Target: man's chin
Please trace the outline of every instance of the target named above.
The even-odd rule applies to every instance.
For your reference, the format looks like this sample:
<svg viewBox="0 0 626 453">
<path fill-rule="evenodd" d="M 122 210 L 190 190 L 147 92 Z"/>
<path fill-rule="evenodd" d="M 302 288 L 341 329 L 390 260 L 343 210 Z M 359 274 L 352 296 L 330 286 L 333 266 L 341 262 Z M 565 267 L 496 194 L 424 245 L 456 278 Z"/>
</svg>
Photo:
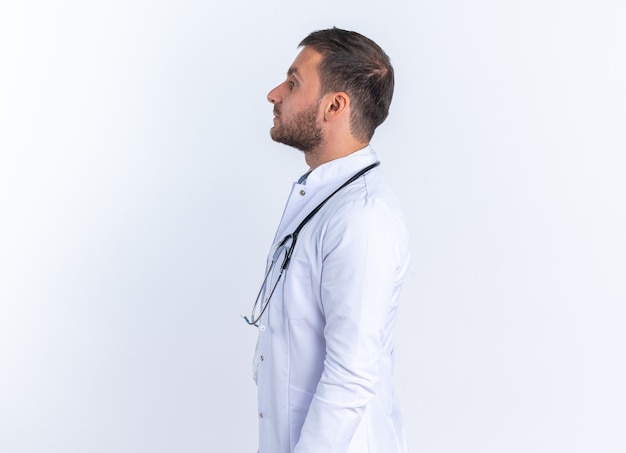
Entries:
<svg viewBox="0 0 626 453">
<path fill-rule="evenodd" d="M 284 137 L 281 135 L 280 130 L 276 127 L 278 126 L 273 126 L 270 130 L 270 136 L 273 141 L 280 143 L 285 143 L 284 141 Z"/>
</svg>

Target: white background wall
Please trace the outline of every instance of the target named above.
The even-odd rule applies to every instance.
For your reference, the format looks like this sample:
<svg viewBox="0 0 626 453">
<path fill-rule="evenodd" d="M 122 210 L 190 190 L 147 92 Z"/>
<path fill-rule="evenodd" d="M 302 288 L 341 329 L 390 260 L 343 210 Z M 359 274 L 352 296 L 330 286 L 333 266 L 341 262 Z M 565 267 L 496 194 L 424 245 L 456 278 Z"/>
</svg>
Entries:
<svg viewBox="0 0 626 453">
<path fill-rule="evenodd" d="M 412 237 L 413 267 L 406 285 L 397 331 L 397 387 L 412 453 L 626 452 L 626 83 L 626 3 L 616 0 L 343 1 L 119 1 L 93 2 L 3 0 L 0 8 L 0 451 L 4 453 L 256 452 L 255 389 L 249 374 L 256 333 L 238 318 L 249 309 L 260 283 L 265 256 L 292 180 L 306 170 L 301 154 L 269 140 L 272 113 L 264 95 L 280 81 L 296 53 L 296 45 L 309 31 L 332 26 L 357 30 L 376 40 L 390 54 L 397 73 L 397 89 L 390 117 L 372 142 L 406 210 Z"/>
</svg>

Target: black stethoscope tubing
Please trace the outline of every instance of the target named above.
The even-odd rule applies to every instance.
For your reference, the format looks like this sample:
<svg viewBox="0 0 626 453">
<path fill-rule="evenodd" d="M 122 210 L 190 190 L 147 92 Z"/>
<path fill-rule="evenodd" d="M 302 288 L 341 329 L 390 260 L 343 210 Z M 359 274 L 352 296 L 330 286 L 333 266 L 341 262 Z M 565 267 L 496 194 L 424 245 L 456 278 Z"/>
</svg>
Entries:
<svg viewBox="0 0 626 453">
<path fill-rule="evenodd" d="M 261 317 L 269 305 L 269 301 L 278 285 L 284 272 L 288 267 L 295 248 L 298 236 L 303 227 L 310 221 L 331 198 L 341 190 L 380 164 L 377 160 L 376 162 L 364 168 L 355 174 L 329 195 L 310 212 L 300 223 L 292 233 L 285 236 L 282 240 L 277 243 L 276 251 L 262 284 L 253 307 L 252 314 L 252 320 L 249 320 L 246 316 L 242 316 L 245 321 L 250 325 L 258 326 L 257 322 Z M 285 255 L 276 281 L 271 290 L 270 294 L 265 298 L 266 302 L 262 306 L 261 311 L 257 317 L 254 317 L 254 312 L 264 288 L 272 268 L 279 252 L 285 243 L 291 239 L 291 243 Z"/>
<path fill-rule="evenodd" d="M 346 181 L 313 209 L 301 222 L 292 233 L 284 237 L 277 246 L 278 249 L 291 238 L 292 241 L 281 266 L 281 273 L 288 268 L 297 240 L 299 234 L 302 229 L 319 211 L 331 198 L 341 190 L 380 164 L 380 160 L 362 169 Z"/>
</svg>

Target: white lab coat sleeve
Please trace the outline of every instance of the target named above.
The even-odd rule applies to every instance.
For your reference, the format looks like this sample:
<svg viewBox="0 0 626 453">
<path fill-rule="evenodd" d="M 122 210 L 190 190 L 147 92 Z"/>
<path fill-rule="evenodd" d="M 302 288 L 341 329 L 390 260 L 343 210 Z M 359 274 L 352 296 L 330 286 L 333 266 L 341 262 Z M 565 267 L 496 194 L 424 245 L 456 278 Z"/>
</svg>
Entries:
<svg viewBox="0 0 626 453">
<path fill-rule="evenodd" d="M 321 241 L 323 264 L 320 293 L 325 322 L 324 334 L 326 349 L 323 371 L 297 443 L 293 453 L 345 453 L 365 411 L 366 405 L 372 400 L 379 377 L 379 365 L 389 321 L 394 288 L 403 256 L 403 228 L 393 210 L 388 208 L 383 199 L 370 199 L 346 203 L 333 213 Z"/>
</svg>

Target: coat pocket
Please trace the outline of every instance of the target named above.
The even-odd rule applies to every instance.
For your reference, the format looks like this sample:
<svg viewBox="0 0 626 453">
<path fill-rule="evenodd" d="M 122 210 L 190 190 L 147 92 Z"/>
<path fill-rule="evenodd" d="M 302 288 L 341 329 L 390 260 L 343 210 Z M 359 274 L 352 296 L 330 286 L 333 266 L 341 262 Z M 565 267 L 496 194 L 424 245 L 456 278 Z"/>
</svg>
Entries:
<svg viewBox="0 0 626 453">
<path fill-rule="evenodd" d="M 292 451 L 299 440 L 302 428 L 307 414 L 313 398 L 314 394 L 303 390 L 300 390 L 290 386 L 289 389 L 289 421 L 290 443 L 290 451 Z"/>
</svg>

